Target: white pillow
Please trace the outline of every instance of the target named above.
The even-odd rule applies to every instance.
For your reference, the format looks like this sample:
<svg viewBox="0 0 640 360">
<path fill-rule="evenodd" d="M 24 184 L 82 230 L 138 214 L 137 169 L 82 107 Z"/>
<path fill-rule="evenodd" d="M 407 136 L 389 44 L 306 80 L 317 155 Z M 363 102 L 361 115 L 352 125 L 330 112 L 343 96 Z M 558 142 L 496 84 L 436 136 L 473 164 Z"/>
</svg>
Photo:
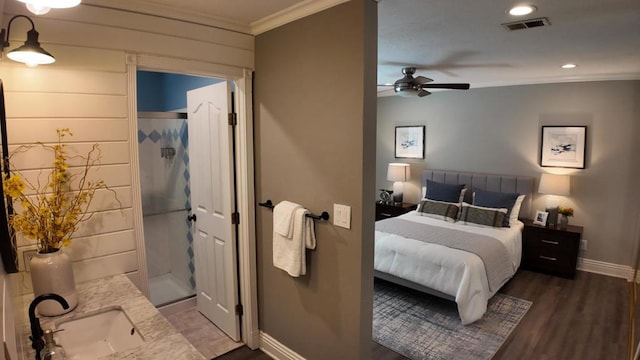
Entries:
<svg viewBox="0 0 640 360">
<path fill-rule="evenodd" d="M 513 225 L 517 223 L 521 206 L 526 195 L 519 195 L 516 200 L 512 209 L 509 217 L 509 221 L 510 225 Z"/>
</svg>

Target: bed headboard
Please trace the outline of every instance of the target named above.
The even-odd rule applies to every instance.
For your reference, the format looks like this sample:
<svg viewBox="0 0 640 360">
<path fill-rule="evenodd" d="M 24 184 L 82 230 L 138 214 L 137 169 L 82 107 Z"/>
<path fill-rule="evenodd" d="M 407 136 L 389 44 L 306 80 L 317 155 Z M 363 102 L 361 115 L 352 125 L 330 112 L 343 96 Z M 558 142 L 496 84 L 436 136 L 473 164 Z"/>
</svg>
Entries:
<svg viewBox="0 0 640 360">
<path fill-rule="evenodd" d="M 438 170 L 423 170 L 421 181 L 421 186 L 424 191 L 427 179 L 433 181 L 450 184 L 465 184 L 465 188 L 469 189 L 465 195 L 465 201 L 472 204 L 472 189 L 477 188 L 484 190 L 497 192 L 518 193 L 526 195 L 521 207 L 519 215 L 520 218 L 531 218 L 532 201 L 534 189 L 534 177 L 528 176 L 501 175 L 477 173 L 462 172 Z M 425 195 L 423 190 L 422 195 Z"/>
</svg>

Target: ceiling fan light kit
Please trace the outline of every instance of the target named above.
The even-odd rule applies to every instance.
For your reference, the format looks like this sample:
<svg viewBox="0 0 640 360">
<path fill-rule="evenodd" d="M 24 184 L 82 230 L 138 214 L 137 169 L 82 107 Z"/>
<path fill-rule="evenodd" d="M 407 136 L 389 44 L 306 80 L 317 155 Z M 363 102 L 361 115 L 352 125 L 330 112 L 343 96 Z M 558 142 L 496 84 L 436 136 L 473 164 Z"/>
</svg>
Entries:
<svg viewBox="0 0 640 360">
<path fill-rule="evenodd" d="M 446 84 L 442 83 L 432 83 L 433 79 L 421 76 L 413 76 L 416 71 L 416 67 L 405 67 L 401 69 L 404 77 L 396 81 L 393 85 L 395 93 L 403 97 L 412 97 L 416 96 L 421 97 L 427 96 L 431 94 L 431 92 L 425 89 L 444 89 L 467 90 L 471 87 L 468 83 L 450 83 Z M 385 87 L 389 85 L 381 85 Z"/>
</svg>

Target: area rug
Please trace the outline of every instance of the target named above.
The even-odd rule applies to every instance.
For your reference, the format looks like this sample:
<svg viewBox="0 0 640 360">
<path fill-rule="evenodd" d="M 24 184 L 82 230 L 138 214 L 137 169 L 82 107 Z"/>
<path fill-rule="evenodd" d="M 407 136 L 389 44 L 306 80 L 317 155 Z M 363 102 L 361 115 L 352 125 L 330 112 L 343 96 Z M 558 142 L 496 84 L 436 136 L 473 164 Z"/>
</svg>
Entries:
<svg viewBox="0 0 640 360">
<path fill-rule="evenodd" d="M 375 286 L 373 324 L 373 340 L 382 345 L 413 360 L 472 360 L 491 359 L 532 305 L 529 301 L 498 293 L 489 302 L 487 311 L 481 320 L 465 326 L 461 325 L 455 302 L 442 299 L 376 279 Z"/>
</svg>

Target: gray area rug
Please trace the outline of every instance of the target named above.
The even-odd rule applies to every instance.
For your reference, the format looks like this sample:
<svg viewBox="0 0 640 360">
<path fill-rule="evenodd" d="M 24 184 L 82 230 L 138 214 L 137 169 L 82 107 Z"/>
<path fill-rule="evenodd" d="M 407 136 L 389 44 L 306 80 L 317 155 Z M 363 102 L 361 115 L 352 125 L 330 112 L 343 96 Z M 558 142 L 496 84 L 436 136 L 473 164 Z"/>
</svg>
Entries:
<svg viewBox="0 0 640 360">
<path fill-rule="evenodd" d="M 532 302 L 499 293 L 489 300 L 488 309 L 483 318 L 470 325 L 462 326 L 455 303 L 380 280 L 376 279 L 375 286 L 373 324 L 373 340 L 380 344 L 413 360 L 442 360 L 446 359 L 467 360 L 491 359 L 531 306 Z"/>
</svg>

